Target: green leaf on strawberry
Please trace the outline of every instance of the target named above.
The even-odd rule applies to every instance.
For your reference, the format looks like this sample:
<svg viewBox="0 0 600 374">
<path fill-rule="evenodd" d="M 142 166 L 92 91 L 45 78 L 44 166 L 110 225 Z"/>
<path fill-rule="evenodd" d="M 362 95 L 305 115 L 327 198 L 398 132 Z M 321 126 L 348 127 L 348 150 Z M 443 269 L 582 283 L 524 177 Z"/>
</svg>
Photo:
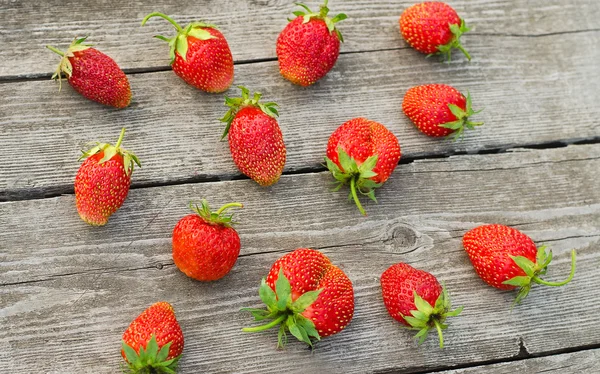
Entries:
<svg viewBox="0 0 600 374">
<path fill-rule="evenodd" d="M 312 338 L 320 341 L 320 336 L 317 331 L 313 322 L 309 319 L 301 315 L 304 311 L 316 301 L 322 290 L 308 291 L 293 301 L 290 283 L 288 279 L 281 268 L 275 285 L 275 291 L 269 286 L 263 277 L 259 291 L 259 295 L 261 299 L 266 305 L 266 309 L 243 308 L 242 311 L 247 311 L 251 313 L 257 322 L 267 319 L 272 321 L 262 326 L 241 329 L 245 332 L 257 332 L 266 330 L 279 325 L 278 340 L 278 348 L 283 348 L 287 342 L 287 332 L 289 331 L 296 338 L 312 347 Z"/>
<path fill-rule="evenodd" d="M 123 366 L 123 372 L 134 374 L 151 372 L 161 374 L 172 374 L 176 373 L 177 366 L 180 356 L 167 360 L 172 342 L 166 344 L 159 348 L 155 335 L 152 335 L 145 349 L 141 345 L 138 352 L 123 341 L 122 348 L 125 353 L 127 364 Z"/>
<path fill-rule="evenodd" d="M 142 21 L 141 26 L 144 26 L 149 19 L 153 17 L 159 17 L 164 19 L 171 23 L 177 30 L 177 34 L 172 38 L 168 38 L 161 35 L 156 35 L 155 37 L 168 43 L 170 48 L 170 53 L 171 65 L 175 60 L 175 52 L 180 55 L 183 60 L 187 61 L 188 41 L 188 36 L 189 36 L 202 40 L 214 39 L 215 37 L 203 28 L 212 28 L 216 29 L 216 26 L 211 24 L 200 22 L 193 22 L 182 28 L 178 23 L 168 16 L 159 12 L 154 12 L 147 15 Z"/>
<path fill-rule="evenodd" d="M 131 174 L 134 168 L 134 163 L 141 167 L 141 164 L 136 155 L 120 147 L 124 137 L 126 129 L 122 128 L 120 135 L 116 144 L 114 145 L 107 143 L 95 143 L 95 146 L 86 151 L 82 151 L 82 155 L 80 156 L 80 160 L 96 154 L 102 151 L 104 156 L 98 161 L 98 165 L 108 161 L 116 155 L 121 155 L 123 158 L 123 165 L 126 171 L 127 175 Z"/>
<path fill-rule="evenodd" d="M 341 147 L 338 147 L 338 158 L 341 168 L 337 164 L 327 157 L 325 157 L 326 166 L 336 180 L 336 186 L 332 191 L 337 191 L 343 186 L 349 184 L 350 188 L 349 198 L 353 200 L 362 214 L 367 215 L 359 200 L 358 193 L 368 197 L 377 203 L 374 193 L 374 189 L 378 188 L 382 185 L 375 182 L 371 179 L 378 174 L 373 171 L 379 157 L 376 155 L 370 156 L 359 166 L 354 158 L 350 157 Z"/>
<path fill-rule="evenodd" d="M 456 24 L 449 24 L 449 28 L 452 34 L 452 39 L 446 44 L 437 46 L 438 52 L 430 54 L 426 57 L 428 57 L 434 54 L 440 54 L 444 56 L 449 63 L 451 60 L 451 54 L 453 49 L 458 49 L 466 56 L 469 61 L 471 60 L 471 56 L 465 49 L 462 45 L 460 41 L 460 37 L 465 33 L 470 31 L 472 29 L 467 27 L 465 21 L 462 19 L 460 19 L 460 25 Z"/>
<path fill-rule="evenodd" d="M 262 94 L 256 91 L 251 99 L 250 96 L 250 92 L 245 86 L 238 86 L 242 93 L 242 98 L 235 98 L 225 97 L 225 105 L 231 108 L 227 111 L 223 118 L 220 119 L 221 122 L 225 122 L 227 124 L 221 138 L 222 140 L 226 137 L 238 111 L 245 107 L 251 106 L 259 108 L 262 112 L 271 117 L 275 118 L 279 116 L 277 108 L 278 104 L 274 102 L 261 103 L 260 100 Z"/>
<path fill-rule="evenodd" d="M 320 6 L 319 12 L 313 12 L 307 5 L 300 3 L 296 3 L 294 4 L 301 7 L 306 11 L 299 10 L 292 13 L 297 17 L 303 17 L 303 23 L 308 23 L 312 19 L 319 19 L 324 21 L 328 29 L 329 33 L 335 32 L 341 42 L 344 42 L 341 32 L 336 28 L 336 23 L 341 21 L 347 19 L 347 15 L 343 13 L 338 14 L 332 18 L 328 17 L 328 14 L 330 10 L 328 7 L 328 0 L 325 0 L 323 5 Z"/>
<path fill-rule="evenodd" d="M 412 316 L 402 316 L 409 325 L 409 329 L 418 330 L 418 332 L 414 337 L 419 339 L 418 344 L 422 344 L 425 340 L 430 330 L 434 328 L 437 330 L 439 338 L 440 348 L 444 348 L 443 331 L 449 326 L 444 323 L 447 317 L 456 316 L 462 313 L 463 307 L 452 310 L 450 299 L 447 293 L 445 286 L 442 285 L 442 292 L 436 301 L 434 306 L 431 305 L 421 297 L 414 290 L 414 302 L 417 309 L 409 311 Z"/>
<path fill-rule="evenodd" d="M 571 270 L 569 276 L 563 282 L 548 282 L 538 277 L 541 275 L 545 275 L 548 267 L 552 259 L 552 251 L 546 251 L 546 246 L 542 246 L 538 248 L 536 256 L 536 263 L 535 263 L 523 256 L 510 256 L 517 266 L 525 272 L 526 276 L 516 276 L 503 282 L 503 284 L 520 287 L 515 300 L 515 304 L 519 304 L 528 294 L 533 283 L 556 287 L 562 286 L 568 283 L 573 279 L 576 269 L 576 252 L 572 249 L 571 258 Z"/>
<path fill-rule="evenodd" d="M 457 119 L 458 120 L 438 125 L 441 127 L 446 128 L 453 130 L 453 131 L 448 137 L 456 140 L 463 137 L 465 128 L 472 130 L 477 126 L 480 126 L 484 124 L 484 122 L 475 122 L 469 121 L 469 117 L 475 114 L 480 113 L 483 109 L 475 112 L 472 108 L 472 102 L 470 92 L 467 92 L 466 102 L 466 106 L 465 110 L 463 110 L 455 104 L 448 104 L 448 108 Z"/>
</svg>

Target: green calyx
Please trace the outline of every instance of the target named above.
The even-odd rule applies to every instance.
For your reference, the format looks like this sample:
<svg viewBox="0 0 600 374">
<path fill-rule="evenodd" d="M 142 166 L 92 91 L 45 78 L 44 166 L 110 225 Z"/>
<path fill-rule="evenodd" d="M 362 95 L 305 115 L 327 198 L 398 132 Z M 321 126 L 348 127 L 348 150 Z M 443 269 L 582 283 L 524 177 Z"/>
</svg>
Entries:
<svg viewBox="0 0 600 374">
<path fill-rule="evenodd" d="M 476 126 L 480 126 L 484 124 L 484 122 L 475 122 L 469 121 L 469 117 L 475 114 L 480 113 L 483 109 L 475 112 L 472 108 L 472 101 L 469 91 L 466 98 L 466 109 L 462 110 L 461 108 L 454 104 L 448 104 L 448 107 L 457 120 L 439 125 L 441 127 L 453 130 L 453 131 L 448 137 L 454 140 L 464 137 L 464 132 L 465 128 L 471 130 L 475 129 Z"/>
<path fill-rule="evenodd" d="M 460 41 L 460 37 L 465 33 L 471 30 L 471 28 L 468 28 L 464 20 L 460 18 L 460 25 L 456 24 L 449 24 L 450 31 L 453 35 L 452 39 L 446 44 L 437 46 L 438 52 L 430 54 L 427 57 L 434 55 L 442 55 L 449 63 L 451 60 L 452 49 L 458 49 L 466 56 L 469 61 L 471 60 L 471 56 L 465 49 L 462 45 Z"/>
<path fill-rule="evenodd" d="M 123 140 L 126 128 L 122 128 L 119 139 L 115 145 L 107 143 L 95 143 L 95 146 L 86 151 L 82 151 L 82 154 L 79 160 L 89 157 L 96 154 L 101 151 L 105 152 L 103 156 L 98 162 L 99 165 L 109 160 L 113 157 L 118 154 L 123 157 L 123 165 L 126 171 L 127 175 L 131 175 L 134 167 L 134 163 L 141 167 L 141 164 L 136 155 L 120 147 Z"/>
<path fill-rule="evenodd" d="M 144 26 L 149 19 L 153 17 L 160 17 L 171 23 L 177 29 L 177 35 L 171 39 L 161 35 L 156 35 L 155 38 L 162 40 L 168 43 L 170 47 L 170 53 L 171 65 L 175 60 L 175 52 L 177 52 L 185 62 L 187 58 L 188 44 L 188 35 L 197 39 L 204 40 L 216 38 L 204 28 L 217 28 L 214 25 L 201 22 L 192 22 L 183 28 L 176 23 L 171 17 L 159 12 L 154 12 L 147 15 L 142 21 L 141 26 Z"/>
<path fill-rule="evenodd" d="M 556 287 L 562 286 L 568 283 L 573 279 L 576 269 L 576 252 L 572 249 L 571 256 L 571 269 L 569 277 L 561 282 L 551 282 L 541 279 L 540 276 L 546 274 L 548 266 L 552 259 L 552 251 L 546 251 L 547 246 L 541 246 L 537 251 L 535 263 L 523 256 L 510 256 L 513 261 L 525 272 L 526 276 L 517 276 L 503 282 L 503 284 L 520 287 L 517 296 L 515 300 L 515 304 L 519 304 L 528 294 L 533 283 L 549 286 Z"/>
<path fill-rule="evenodd" d="M 124 373 L 139 374 L 153 373 L 162 374 L 175 374 L 180 356 L 169 360 L 167 359 L 172 342 L 167 343 L 159 349 L 155 336 L 153 334 L 150 340 L 147 344 L 145 350 L 143 346 L 139 348 L 139 353 L 134 349 L 123 341 L 122 346 L 127 362 L 122 368 Z"/>
<path fill-rule="evenodd" d="M 313 322 L 301 314 L 311 305 L 316 301 L 322 289 L 306 292 L 294 301 L 292 301 L 292 293 L 290 283 L 284 274 L 282 269 L 280 269 L 276 283 L 274 292 L 263 277 L 259 291 L 259 295 L 261 299 L 266 305 L 266 309 L 244 308 L 241 311 L 247 311 L 251 313 L 256 321 L 272 320 L 269 323 L 255 327 L 247 328 L 243 328 L 242 331 L 247 332 L 260 332 L 277 326 L 279 327 L 277 348 L 282 348 L 286 345 L 288 331 L 296 338 L 312 347 L 313 343 L 311 338 L 320 340 L 320 336 Z"/>
<path fill-rule="evenodd" d="M 448 326 L 445 322 L 446 318 L 459 315 L 463 311 L 463 306 L 451 311 L 451 303 L 445 287 L 442 285 L 442 292 L 436 301 L 434 306 L 432 306 L 414 291 L 414 302 L 417 309 L 410 311 L 412 316 L 402 316 L 409 325 L 409 329 L 418 330 L 418 332 L 414 337 L 419 339 L 418 344 L 422 344 L 425 340 L 430 330 L 434 328 L 438 331 L 440 348 L 444 348 L 443 332 Z"/>
<path fill-rule="evenodd" d="M 69 58 L 74 57 L 74 52 L 82 51 L 90 48 L 93 46 L 88 44 L 84 44 L 84 42 L 87 38 L 87 36 L 82 38 L 76 39 L 70 45 L 66 52 L 63 52 L 54 47 L 47 45 L 47 48 L 61 56 L 61 60 L 55 72 L 51 78 L 59 81 L 59 92 L 62 87 L 62 72 L 69 78 L 71 77 L 73 68 Z"/>
<path fill-rule="evenodd" d="M 233 214 L 224 214 L 227 209 L 235 207 L 240 208 L 244 206 L 240 203 L 229 203 L 224 205 L 216 211 L 212 212 L 206 199 L 202 199 L 200 207 L 196 204 L 190 203 L 190 209 L 197 213 L 201 217 L 209 224 L 220 225 L 229 227 L 237 222 L 232 222 Z"/>
<path fill-rule="evenodd" d="M 338 149 L 338 158 L 341 168 L 337 164 L 327 157 L 325 157 L 326 166 L 332 174 L 336 181 L 337 186 L 332 191 L 339 191 L 345 185 L 350 185 L 350 189 L 349 200 L 353 200 L 361 213 L 366 216 L 366 212 L 362 206 L 359 199 L 358 194 L 366 196 L 377 203 L 374 190 L 382 185 L 374 182 L 371 178 L 377 175 L 373 170 L 377 163 L 378 157 L 377 155 L 370 156 L 359 166 L 355 159 L 351 157 L 340 147 Z"/>
<path fill-rule="evenodd" d="M 294 4 L 301 7 L 306 11 L 299 10 L 292 13 L 298 17 L 303 17 L 303 23 L 308 23 L 312 19 L 320 19 L 325 22 L 330 33 L 335 32 L 342 43 L 344 41 L 341 33 L 336 27 L 336 23 L 341 21 L 347 18 L 347 15 L 343 13 L 338 14 L 332 18 L 327 16 L 329 12 L 328 4 L 328 0 L 325 0 L 323 5 L 320 6 L 319 12 L 314 12 L 304 4 L 300 3 L 296 3 Z"/>
<path fill-rule="evenodd" d="M 245 86 L 238 86 L 241 90 L 242 94 L 242 98 L 232 98 L 225 96 L 225 105 L 231 108 L 226 113 L 223 118 L 220 119 L 221 122 L 225 122 L 227 125 L 222 135 L 221 140 L 225 138 L 238 111 L 245 107 L 251 106 L 259 108 L 263 113 L 275 119 L 279 114 L 277 109 L 278 105 L 274 102 L 261 103 L 260 100 L 262 94 L 256 91 L 251 99 L 250 96 L 250 92 Z"/>
</svg>

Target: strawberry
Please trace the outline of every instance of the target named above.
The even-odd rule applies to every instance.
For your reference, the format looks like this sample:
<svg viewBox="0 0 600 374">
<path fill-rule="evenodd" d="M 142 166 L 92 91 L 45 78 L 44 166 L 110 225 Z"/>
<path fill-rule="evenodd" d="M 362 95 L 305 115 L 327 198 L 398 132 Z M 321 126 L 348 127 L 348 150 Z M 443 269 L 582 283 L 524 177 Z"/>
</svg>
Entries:
<svg viewBox="0 0 600 374">
<path fill-rule="evenodd" d="M 344 185 L 349 183 L 352 197 L 362 215 L 367 215 L 358 198 L 357 191 L 375 201 L 374 189 L 380 187 L 389 177 L 397 165 L 401 156 L 400 146 L 396 137 L 382 124 L 363 118 L 355 118 L 343 124 L 330 136 L 327 147 L 326 165 L 337 181 L 337 186 L 334 191 L 338 190 Z"/>
<path fill-rule="evenodd" d="M 404 112 L 420 131 L 429 136 L 436 137 L 440 137 L 449 136 L 457 139 L 463 136 L 465 128 L 470 129 L 483 125 L 483 122 L 470 122 L 469 117 L 482 111 L 473 111 L 471 103 L 471 98 L 468 92 L 467 98 L 457 90 L 449 85 L 439 84 L 429 84 L 410 88 L 406 93 L 403 100 L 402 107 Z"/>
<path fill-rule="evenodd" d="M 408 7 L 401 15 L 399 21 L 401 33 L 406 42 L 419 52 L 430 55 L 439 54 L 443 54 L 450 62 L 452 50 L 456 48 L 463 52 L 469 61 L 472 58 L 460 43 L 460 37 L 471 29 L 467 27 L 464 20 L 460 18 L 454 9 L 447 4 L 442 2 L 424 2 Z"/>
<path fill-rule="evenodd" d="M 256 321 L 268 319 L 272 321 L 265 325 L 242 329 L 246 332 L 256 332 L 279 326 L 278 347 L 283 348 L 287 340 L 286 330 L 299 340 L 312 346 L 311 337 L 317 340 L 341 332 L 351 321 L 354 311 L 354 296 L 352 283 L 345 273 L 337 267 L 324 255 L 320 252 L 312 249 L 301 248 L 285 255 L 274 263 L 266 279 L 263 277 L 259 292 L 260 299 L 266 304 L 266 309 L 254 309 L 250 308 L 242 309 L 252 313 Z"/>
<path fill-rule="evenodd" d="M 173 71 L 187 83 L 201 90 L 211 93 L 218 93 L 226 91 L 232 84 L 234 77 L 234 69 L 233 58 L 227 41 L 221 32 L 213 25 L 200 22 L 192 22 L 184 28 L 180 27 L 173 19 L 162 13 L 154 12 L 146 16 L 142 22 L 142 27 L 151 18 L 155 16 L 163 18 L 170 22 L 177 29 L 177 35 L 171 39 L 158 35 L 154 37 L 169 43 L 171 63 Z"/>
<path fill-rule="evenodd" d="M 84 37 L 73 41 L 65 53 L 51 46 L 46 47 L 62 57 L 60 63 L 52 78 L 59 80 L 59 90 L 62 84 L 62 72 L 66 75 L 69 83 L 75 90 L 88 99 L 105 105 L 117 108 L 126 108 L 131 102 L 131 90 L 127 77 L 113 59 L 87 44 L 82 43 L 87 39 Z"/>
<path fill-rule="evenodd" d="M 190 207 L 195 213 L 183 217 L 176 225 L 173 231 L 173 257 L 175 265 L 188 276 L 199 281 L 211 281 L 219 279 L 226 275 L 233 267 L 238 257 L 240 250 L 240 239 L 235 229 L 232 228 L 232 215 L 222 215 L 230 207 L 242 207 L 241 203 L 228 203 L 215 212 L 211 212 L 210 208 L 206 200 L 202 200 L 200 209 L 196 204 L 195 208 L 190 202 Z"/>
<path fill-rule="evenodd" d="M 283 136 L 277 121 L 278 112 L 276 108 L 277 104 L 272 102 L 260 103 L 261 94 L 256 92 L 251 100 L 249 96 L 249 89 L 239 86 L 242 91 L 242 98 L 225 98 L 225 104 L 231 108 L 221 120 L 227 124 L 221 139 L 228 135 L 231 154 L 234 162 L 241 172 L 255 181 L 262 186 L 268 186 L 277 182 L 282 174 L 286 159 L 286 148 L 283 140 Z"/>
<path fill-rule="evenodd" d="M 437 329 L 441 349 L 444 345 L 442 330 L 447 328 L 445 321 L 448 316 L 456 316 L 462 312 L 462 306 L 451 312 L 451 302 L 445 289 L 432 274 L 415 268 L 405 263 L 398 263 L 388 268 L 381 276 L 381 284 L 384 303 L 390 315 L 405 326 L 419 331 L 415 337 L 419 339 L 419 345 L 425 340 L 429 331 L 433 328 Z"/>
<path fill-rule="evenodd" d="M 140 374 L 147 373 L 175 373 L 181 355 L 184 347 L 184 337 L 180 326 L 175 316 L 173 308 L 168 302 L 157 302 L 149 307 L 134 320 L 123 334 L 121 354 L 127 363 L 124 372 Z"/>
<path fill-rule="evenodd" d="M 134 163 L 141 166 L 137 157 L 132 153 L 120 147 L 125 131 L 124 127 L 116 144 L 98 143 L 92 148 L 83 152 L 82 158 L 86 158 L 77 172 L 74 185 L 77 209 L 81 218 L 90 225 L 101 226 L 106 224 L 110 216 L 122 206 L 128 194 L 131 182 L 131 175 L 133 171 Z"/>
<path fill-rule="evenodd" d="M 574 276 L 576 265 L 576 255 L 575 250 L 572 251 L 571 262 L 571 272 L 568 278 L 561 282 L 549 282 L 541 279 L 540 275 L 546 274 L 547 268 L 552 259 L 552 251 L 546 251 L 546 246 L 541 246 L 537 249 L 532 239 L 516 229 L 498 224 L 491 224 L 477 227 L 467 232 L 463 237 L 463 245 L 477 273 L 481 279 L 493 287 L 504 290 L 510 290 L 519 288 L 515 303 L 519 303 L 529 293 L 532 283 L 536 283 L 549 286 L 561 286 L 570 282 Z"/>
<path fill-rule="evenodd" d="M 339 14 L 332 18 L 327 17 L 329 10 L 327 6 L 328 1 L 326 0 L 318 13 L 312 12 L 305 4 L 295 3 L 306 10 L 306 12 L 300 10 L 292 13 L 297 17 L 289 23 L 279 35 L 276 46 L 276 52 L 278 57 L 280 70 L 283 77 L 300 86 L 310 86 L 327 74 L 334 67 L 339 55 L 340 43 L 343 39 L 341 33 L 336 27 L 336 23 L 347 18 L 346 14 Z"/>
</svg>

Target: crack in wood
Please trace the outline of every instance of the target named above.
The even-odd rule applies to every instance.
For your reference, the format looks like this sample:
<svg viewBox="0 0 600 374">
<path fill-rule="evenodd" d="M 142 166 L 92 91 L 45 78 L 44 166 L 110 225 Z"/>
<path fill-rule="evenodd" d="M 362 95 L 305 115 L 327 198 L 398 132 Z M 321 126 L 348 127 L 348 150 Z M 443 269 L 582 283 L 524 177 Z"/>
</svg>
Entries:
<svg viewBox="0 0 600 374">
<path fill-rule="evenodd" d="M 501 147 L 490 149 L 483 149 L 476 152 L 465 152 L 461 151 L 435 154 L 428 154 L 402 158 L 398 165 L 407 165 L 415 162 L 439 159 L 445 159 L 456 156 L 467 156 L 497 154 L 502 154 L 521 149 L 529 149 L 542 150 L 567 147 L 568 146 L 600 144 L 600 136 L 583 139 L 567 139 L 557 142 L 522 145 L 511 147 Z M 46 199 L 67 195 L 74 195 L 74 189 L 72 185 L 65 185 L 46 188 L 32 189 L 17 192 L 5 191 L 0 191 L 0 202 L 20 201 Z M 165 182 L 133 182 L 130 189 L 150 188 L 225 181 L 249 180 L 248 176 L 241 174 L 234 175 L 196 176 L 188 178 L 182 178 Z M 321 173 L 327 170 L 323 165 L 312 165 L 304 168 L 284 171 L 282 176 L 286 176 Z M 515 169 L 549 163 L 574 162 L 599 159 L 596 157 L 589 158 L 568 160 L 546 161 L 515 167 Z M 510 170 L 508 168 L 483 169 L 471 170 L 463 169 L 454 171 L 458 172 Z M 406 171 L 410 173 L 425 173 L 418 171 Z M 443 172 L 452 172 L 451 169 Z M 426 171 L 430 173 L 435 171 Z"/>
<path fill-rule="evenodd" d="M 561 35 L 585 33 L 598 32 L 600 29 L 592 28 L 593 29 L 563 31 L 538 34 L 521 34 L 499 33 L 477 33 L 475 32 L 469 33 L 469 36 L 480 37 L 504 37 L 527 38 L 536 38 L 551 37 Z M 52 73 L 36 73 L 32 74 L 0 76 L 0 84 L 18 83 L 22 82 L 48 80 L 51 78 Z M 169 71 L 171 70 L 171 65 L 161 65 L 163 66 L 132 68 L 126 68 L 122 69 L 127 75 L 145 74 Z M 364 53 L 371 53 L 409 49 L 409 46 L 405 45 L 394 48 L 369 49 L 348 51 L 341 51 L 339 55 L 346 55 Z M 254 64 L 277 61 L 278 57 L 266 57 L 262 58 L 257 58 L 234 61 L 234 65 L 239 65 Z"/>
</svg>

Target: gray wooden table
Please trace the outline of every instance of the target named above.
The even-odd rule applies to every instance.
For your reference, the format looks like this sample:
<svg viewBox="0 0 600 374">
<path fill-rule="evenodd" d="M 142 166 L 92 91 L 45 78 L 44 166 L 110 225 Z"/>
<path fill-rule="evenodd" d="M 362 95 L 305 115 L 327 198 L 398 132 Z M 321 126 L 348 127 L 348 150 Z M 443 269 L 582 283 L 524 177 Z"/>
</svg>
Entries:
<svg viewBox="0 0 600 374">
<path fill-rule="evenodd" d="M 331 9 L 350 15 L 340 26 L 346 40 L 337 64 L 327 77 L 309 89 L 293 86 L 279 76 L 274 41 L 294 6 L 287 0 L 156 1 L 154 5 L 113 0 L 85 2 L 0 0 L 0 332 L 0 368 L 15 373 L 118 373 L 121 334 L 135 316 L 154 301 L 172 302 L 186 337 L 180 373 L 247 372 L 426 373 L 600 372 L 600 279 L 597 274 L 600 263 L 600 3 L 596 0 L 468 0 L 450 2 L 475 30 L 463 38 L 474 59 L 469 64 L 459 55 L 452 64 L 441 64 L 410 49 L 399 37 L 397 17 L 412 1 L 332 0 Z M 229 41 L 236 63 L 235 84 L 242 84 L 281 104 L 279 121 L 288 147 L 288 160 L 282 181 L 266 190 L 240 175 L 231 160 L 227 144 L 219 141 L 224 125 L 217 120 L 225 111 L 222 95 L 208 95 L 186 85 L 169 70 L 167 46 L 151 36 L 171 32 L 165 21 L 138 26 L 144 14 L 160 10 L 183 23 L 200 18 L 218 24 Z M 239 331 L 251 321 L 239 308 L 259 305 L 257 286 L 276 258 L 300 246 L 320 249 L 341 266 L 355 283 L 356 315 L 346 331 L 319 342 L 313 352 L 295 341 L 282 352 L 275 349 L 276 332 L 246 335 Z M 514 294 L 489 288 L 475 274 L 460 244 L 464 231 L 491 221 L 514 226 L 553 249 L 556 257 L 549 278 L 566 276 L 571 248 L 578 251 L 578 270 L 573 283 L 558 289 L 536 287 L 522 305 L 510 310 Z M 378 191 L 379 205 L 368 203 L 366 219 L 340 194 L 329 193 L 331 178 L 321 164 L 329 134 L 340 124 L 359 115 L 384 123 L 400 140 L 404 157 L 388 183 Z M 235 200 L 246 204 L 237 216 L 243 251 L 232 273 L 216 283 L 197 283 L 176 270 L 171 257 L 171 230 L 186 213 L 188 200 L 207 198 L 215 205 Z M 454 318 L 446 336 L 447 347 L 441 351 L 432 337 L 419 348 L 407 332 L 388 316 L 380 297 L 379 274 L 398 260 L 429 271 L 446 282 L 455 304 L 466 307 L 460 318 Z M 144 167 L 136 170 L 128 200 L 106 227 L 92 228 L 81 222 L 74 207 L 73 184 L 80 148 L 90 140 L 113 141 L 122 126 L 129 128 L 124 145 L 140 157 Z M 85 35 L 129 74 L 134 97 L 127 110 L 112 110 L 85 100 L 68 87 L 59 93 L 49 78 L 58 60 L 44 45 L 66 46 L 73 37 Z M 471 93 L 485 125 L 456 144 L 422 136 L 401 113 L 402 96 L 410 86 L 432 82 L 448 83 Z"/>
</svg>

